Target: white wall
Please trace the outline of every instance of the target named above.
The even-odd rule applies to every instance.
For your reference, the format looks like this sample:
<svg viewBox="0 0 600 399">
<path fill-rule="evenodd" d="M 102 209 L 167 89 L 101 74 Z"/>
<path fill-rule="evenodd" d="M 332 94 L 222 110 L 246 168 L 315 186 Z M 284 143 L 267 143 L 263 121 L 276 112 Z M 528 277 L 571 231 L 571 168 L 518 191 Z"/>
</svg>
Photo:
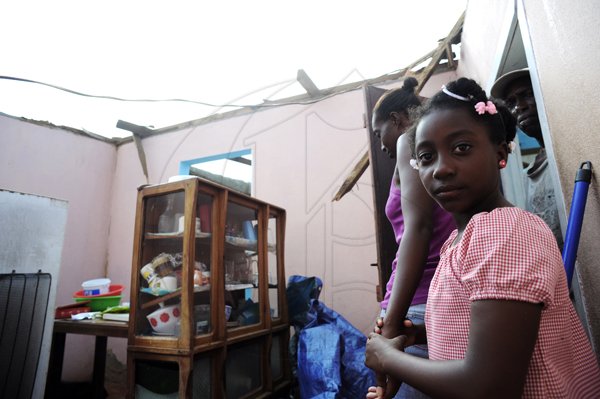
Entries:
<svg viewBox="0 0 600 399">
<path fill-rule="evenodd" d="M 581 162 L 589 160 L 597 170 L 600 165 L 600 136 L 596 130 L 600 123 L 600 90 L 600 74 L 598 67 L 600 60 L 600 41 L 598 37 L 598 24 L 600 20 L 600 5 L 595 0 L 580 0 L 576 2 L 534 1 L 526 0 L 520 8 L 521 16 L 526 16 L 531 45 L 531 52 L 534 58 L 550 135 L 553 153 L 555 158 L 568 211 L 572 196 L 575 174 Z M 596 353 L 600 354 L 600 263 L 598 251 L 600 216 L 600 193 L 598 185 L 598 177 L 594 175 L 588 196 L 578 256 L 580 281 L 591 334 Z"/>
<path fill-rule="evenodd" d="M 112 182 L 115 168 L 116 150 L 114 145 L 61 129 L 38 125 L 0 115 L 0 188 L 65 200 L 69 205 L 59 277 L 53 284 L 57 284 L 56 305 L 73 303 L 72 294 L 81 289 L 81 281 L 106 275 L 108 233 L 109 229 L 109 210 Z M 93 341 L 91 337 L 68 336 L 65 354 L 65 368 L 69 368 L 73 379 L 91 379 Z M 70 367 L 76 354 L 88 352 L 88 356 L 77 356 L 77 367 Z"/>
<path fill-rule="evenodd" d="M 480 0 L 478 1 L 469 1 L 465 18 L 461 40 L 461 61 L 458 66 L 457 72 L 459 76 L 469 77 L 476 81 L 486 89 L 490 79 L 490 75 L 495 74 L 495 64 L 505 45 L 506 39 L 503 35 L 512 16 L 515 8 L 514 1 L 498 0 Z"/>
<path fill-rule="evenodd" d="M 581 162 L 589 160 L 597 167 L 600 163 L 600 137 L 594 128 L 600 125 L 600 113 L 597 105 L 600 99 L 600 73 L 597 66 L 600 61 L 600 41 L 598 37 L 598 23 L 600 19 L 600 8 L 595 0 L 568 2 L 529 0 L 504 1 L 498 0 L 481 0 L 469 2 L 462 38 L 462 61 L 458 69 L 458 75 L 472 77 L 486 86 L 494 80 L 497 66 L 506 42 L 507 29 L 516 11 L 522 29 L 524 46 L 534 85 L 546 145 L 553 170 L 557 177 L 557 183 L 561 188 L 565 206 L 558 205 L 568 215 L 573 190 L 575 173 Z M 578 255 L 581 290 L 592 338 L 596 353 L 600 354 L 600 304 L 597 299 L 600 295 L 600 258 L 597 253 L 597 243 L 600 237 L 597 227 L 600 223 L 600 194 L 597 177 L 593 177 L 589 192 Z"/>
<path fill-rule="evenodd" d="M 354 189 L 338 202 L 330 201 L 346 177 L 367 149 L 368 139 L 363 119 L 364 103 L 362 90 L 355 90 L 307 106 L 291 105 L 219 120 L 178 131 L 143 139 L 150 184 L 165 183 L 170 176 L 178 174 L 180 161 L 251 148 L 254 155 L 253 195 L 287 210 L 285 267 L 287 277 L 294 274 L 320 277 L 325 284 L 320 299 L 366 334 L 371 330 L 379 307 L 376 299 L 377 269 L 369 265 L 376 261 L 371 172 L 365 172 Z M 117 146 L 68 131 L 23 122 L 12 118 L 0 117 L 0 159 L 7 160 L 9 166 L 0 171 L 0 187 L 69 200 L 69 214 L 57 299 L 57 303 L 70 303 L 72 294 L 85 279 L 107 275 L 114 283 L 125 284 L 124 300 L 129 299 L 137 187 L 146 183 L 133 141 Z M 90 337 L 68 336 L 63 379 L 73 381 L 90 379 L 93 342 Z M 451 73 L 433 77 L 422 93 L 429 95 L 455 75 Z M 108 342 L 120 361 L 126 361 L 126 340 L 110 338 Z"/>
<path fill-rule="evenodd" d="M 12 272 L 21 273 L 47 273 L 51 276 L 45 312 L 40 312 L 42 306 L 37 306 L 32 314 L 27 311 L 22 311 L 21 305 L 26 304 L 24 310 L 28 308 L 25 300 L 8 306 L 9 311 L 5 308 L 7 299 L 16 296 L 2 291 L 3 323 L 2 333 L 7 335 L 2 338 L 5 356 L 11 348 L 7 348 L 7 343 L 16 344 L 18 349 L 34 349 L 39 344 L 38 363 L 26 362 L 23 377 L 28 381 L 27 376 L 36 376 L 32 386 L 21 386 L 34 398 L 43 397 L 44 393 L 49 363 L 57 288 L 56 284 L 59 280 L 60 263 L 64 240 L 64 234 L 68 211 L 68 203 L 65 201 L 17 192 L 0 190 L 0 273 L 7 274 Z M 23 344 L 25 340 L 6 338 L 13 335 L 18 325 L 28 325 L 21 322 L 28 315 L 40 323 L 42 330 L 33 329 L 29 331 L 27 345 Z M 18 314 L 19 323 L 8 326 L 5 317 Z M 31 297 L 37 297 L 40 305 L 44 302 L 40 290 Z M 15 366 L 19 362 L 15 356 L 8 364 Z M 16 386 L 5 385 L 3 380 L 3 387 L 9 391 Z M 40 333 L 40 341 L 36 341 L 36 335 L 33 331 Z M 28 352 L 25 357 L 31 356 L 36 352 Z M 9 374 L 18 376 L 19 372 Z M 14 353 L 24 353 L 18 350 Z M 31 323 L 32 328 L 37 324 Z"/>
</svg>

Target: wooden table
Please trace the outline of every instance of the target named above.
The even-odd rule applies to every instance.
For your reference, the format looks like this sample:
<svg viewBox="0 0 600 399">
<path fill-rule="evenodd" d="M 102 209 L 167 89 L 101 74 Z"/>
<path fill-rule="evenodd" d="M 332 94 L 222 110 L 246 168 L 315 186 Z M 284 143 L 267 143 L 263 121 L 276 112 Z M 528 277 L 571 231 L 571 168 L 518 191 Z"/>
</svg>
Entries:
<svg viewBox="0 0 600 399">
<path fill-rule="evenodd" d="M 107 337 L 114 337 L 127 338 L 128 332 L 128 323 L 124 322 L 108 321 L 99 319 L 95 320 L 81 320 L 59 319 L 54 321 L 52 343 L 46 388 L 46 397 L 58 397 L 58 392 L 61 382 L 66 334 L 75 334 L 92 335 L 96 336 L 95 347 L 93 377 L 93 384 L 94 398 L 104 398 L 104 376 L 105 372 Z"/>
</svg>

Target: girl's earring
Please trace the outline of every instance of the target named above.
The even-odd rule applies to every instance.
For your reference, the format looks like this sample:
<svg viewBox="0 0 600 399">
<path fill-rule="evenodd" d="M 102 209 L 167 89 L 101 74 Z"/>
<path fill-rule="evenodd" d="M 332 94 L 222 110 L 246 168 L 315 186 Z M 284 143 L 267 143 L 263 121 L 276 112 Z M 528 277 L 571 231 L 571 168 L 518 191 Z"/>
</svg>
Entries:
<svg viewBox="0 0 600 399">
<path fill-rule="evenodd" d="M 500 169 L 502 169 L 506 167 L 507 163 L 507 161 L 503 159 L 499 161 L 499 165 Z"/>
</svg>

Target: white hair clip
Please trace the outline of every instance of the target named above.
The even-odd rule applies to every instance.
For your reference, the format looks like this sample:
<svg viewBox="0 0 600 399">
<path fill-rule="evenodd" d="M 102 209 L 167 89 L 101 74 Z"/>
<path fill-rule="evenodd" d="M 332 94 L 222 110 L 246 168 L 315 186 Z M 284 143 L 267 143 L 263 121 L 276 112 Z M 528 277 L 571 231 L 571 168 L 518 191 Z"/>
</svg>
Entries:
<svg viewBox="0 0 600 399">
<path fill-rule="evenodd" d="M 509 147 L 510 152 L 514 152 L 516 148 L 516 143 L 514 141 L 510 141 L 508 144 L 508 149 Z"/>
<path fill-rule="evenodd" d="M 409 163 L 413 169 L 418 170 L 419 170 L 419 167 L 417 161 L 414 159 L 410 159 Z"/>
<path fill-rule="evenodd" d="M 445 94 L 456 99 L 467 102 L 470 102 L 470 99 L 467 97 L 461 96 L 452 92 L 451 91 L 447 89 L 445 85 L 443 85 L 441 89 Z"/>
</svg>

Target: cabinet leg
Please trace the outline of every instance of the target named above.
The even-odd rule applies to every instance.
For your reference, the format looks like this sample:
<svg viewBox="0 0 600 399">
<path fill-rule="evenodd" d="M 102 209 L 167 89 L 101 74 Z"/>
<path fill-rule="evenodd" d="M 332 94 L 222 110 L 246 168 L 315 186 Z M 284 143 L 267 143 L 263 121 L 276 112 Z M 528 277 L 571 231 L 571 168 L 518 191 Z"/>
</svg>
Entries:
<svg viewBox="0 0 600 399">
<path fill-rule="evenodd" d="M 95 349 L 94 361 L 93 376 L 93 381 L 94 397 L 98 399 L 104 399 L 105 395 L 104 388 L 104 380 L 105 372 L 106 358 L 107 336 L 96 336 Z"/>
<path fill-rule="evenodd" d="M 46 384 L 46 397 L 57 397 L 61 383 L 66 335 L 66 333 L 60 333 L 54 332 L 52 338 L 50 358 Z"/>
<path fill-rule="evenodd" d="M 188 357 L 178 360 L 179 366 L 179 398 L 191 399 L 191 389 L 190 382 L 191 384 L 190 376 L 192 369 L 192 360 Z"/>
<path fill-rule="evenodd" d="M 135 368 L 135 363 L 132 356 L 128 352 L 127 359 L 127 388 L 126 399 L 134 399 L 135 395 L 135 373 L 134 366 Z"/>
</svg>

